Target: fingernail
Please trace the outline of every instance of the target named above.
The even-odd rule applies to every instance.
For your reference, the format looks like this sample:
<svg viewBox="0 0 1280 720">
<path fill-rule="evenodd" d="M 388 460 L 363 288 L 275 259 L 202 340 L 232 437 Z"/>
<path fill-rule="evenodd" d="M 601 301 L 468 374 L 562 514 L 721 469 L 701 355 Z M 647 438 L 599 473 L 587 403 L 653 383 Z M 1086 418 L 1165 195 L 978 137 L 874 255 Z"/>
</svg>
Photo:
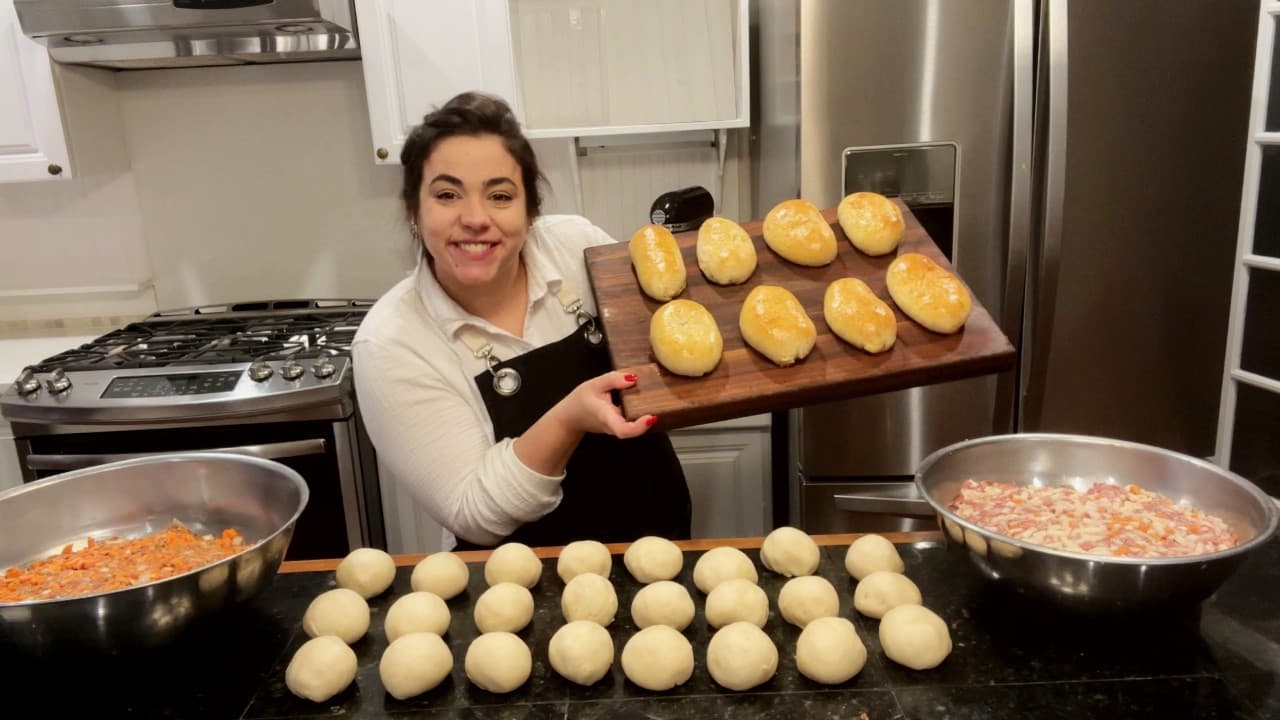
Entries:
<svg viewBox="0 0 1280 720">
<path fill-rule="evenodd" d="M 646 422 L 647 426 L 652 427 L 656 423 L 658 419 L 656 415 L 654 416 L 650 416 Z"/>
<path fill-rule="evenodd" d="M 633 383 L 637 381 L 637 375 L 633 373 L 627 373 L 623 375 L 626 382 Z"/>
</svg>

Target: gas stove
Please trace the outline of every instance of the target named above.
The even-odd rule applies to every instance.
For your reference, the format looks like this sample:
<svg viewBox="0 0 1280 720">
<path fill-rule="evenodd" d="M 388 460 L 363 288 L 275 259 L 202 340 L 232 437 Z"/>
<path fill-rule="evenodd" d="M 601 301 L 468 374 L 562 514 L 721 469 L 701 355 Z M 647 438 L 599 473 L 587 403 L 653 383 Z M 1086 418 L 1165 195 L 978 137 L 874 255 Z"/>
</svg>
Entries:
<svg viewBox="0 0 1280 720">
<path fill-rule="evenodd" d="M 386 546 L 376 454 L 361 424 L 352 375 L 350 345 L 373 300 L 280 300 L 191 308 L 160 312 L 25 368 L 12 386 L 0 398 L 0 411 L 11 425 L 23 479 L 29 483 L 63 472 L 141 456 L 178 452 L 215 452 L 244 454 L 280 462 L 297 471 L 309 485 L 310 499 L 297 523 L 286 558 L 301 559 L 341 556 L 359 546 Z"/>
<path fill-rule="evenodd" d="M 10 422 L 91 424 L 204 420 L 268 414 L 330 405 L 342 416 L 351 413 L 350 344 L 372 300 L 281 300 L 165 310 L 25 368 L 0 400 L 0 411 Z"/>
</svg>

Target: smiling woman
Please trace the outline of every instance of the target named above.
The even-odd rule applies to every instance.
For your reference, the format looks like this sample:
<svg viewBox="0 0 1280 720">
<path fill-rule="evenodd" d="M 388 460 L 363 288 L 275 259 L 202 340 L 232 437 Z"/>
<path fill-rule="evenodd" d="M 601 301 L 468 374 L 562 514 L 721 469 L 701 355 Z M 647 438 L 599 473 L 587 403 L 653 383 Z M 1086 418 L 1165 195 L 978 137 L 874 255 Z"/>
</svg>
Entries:
<svg viewBox="0 0 1280 720">
<path fill-rule="evenodd" d="M 412 238 L 421 258 L 414 273 L 387 292 L 370 311 L 353 342 L 356 381 L 364 420 L 384 466 L 441 525 L 466 544 L 493 545 L 504 539 L 534 545 L 561 545 L 574 540 L 629 541 L 644 535 L 688 538 L 691 511 L 688 489 L 668 437 L 648 431 L 657 419 L 650 415 L 626 422 L 611 398 L 636 383 L 635 375 L 612 371 L 595 313 L 583 256 L 585 248 L 615 241 L 583 217 L 541 215 L 540 173 L 534 152 L 505 101 L 478 93 L 463 93 L 426 116 L 405 142 L 403 199 Z"/>
</svg>

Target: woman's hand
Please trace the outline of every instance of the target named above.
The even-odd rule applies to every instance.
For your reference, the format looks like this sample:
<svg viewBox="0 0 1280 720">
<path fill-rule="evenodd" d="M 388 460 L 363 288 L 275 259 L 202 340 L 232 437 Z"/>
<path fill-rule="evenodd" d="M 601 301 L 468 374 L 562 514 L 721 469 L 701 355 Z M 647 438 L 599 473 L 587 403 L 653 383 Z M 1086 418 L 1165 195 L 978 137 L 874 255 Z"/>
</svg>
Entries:
<svg viewBox="0 0 1280 720">
<path fill-rule="evenodd" d="M 623 439 L 639 436 L 647 431 L 658 419 L 653 415 L 645 415 L 633 421 L 625 420 L 620 410 L 612 401 L 611 391 L 633 387 L 637 381 L 634 374 L 615 371 L 595 377 L 580 384 L 554 407 L 550 412 L 576 432 L 608 434 Z"/>
<path fill-rule="evenodd" d="M 636 382 L 636 375 L 614 371 L 588 380 L 579 385 L 533 424 L 526 432 L 514 441 L 514 451 L 518 459 L 533 471 L 548 475 L 556 475 L 563 472 L 569 460 L 585 433 L 609 434 L 624 439 L 638 436 L 646 432 L 658 419 L 653 415 L 645 415 L 630 423 L 624 419 L 619 408 L 612 403 L 611 391 L 632 387 Z"/>
</svg>

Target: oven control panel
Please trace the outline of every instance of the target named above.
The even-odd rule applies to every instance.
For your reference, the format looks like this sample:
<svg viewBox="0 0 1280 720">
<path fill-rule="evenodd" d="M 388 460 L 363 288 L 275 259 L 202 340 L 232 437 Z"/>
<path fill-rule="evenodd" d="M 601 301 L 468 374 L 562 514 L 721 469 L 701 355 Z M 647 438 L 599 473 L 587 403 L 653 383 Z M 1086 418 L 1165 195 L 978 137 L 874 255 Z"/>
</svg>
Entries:
<svg viewBox="0 0 1280 720">
<path fill-rule="evenodd" d="M 341 399 L 351 397 L 351 359 L 346 356 L 327 356 L 317 359 L 260 361 L 205 366 L 62 371 L 35 373 L 26 369 L 0 397 L 0 408 L 6 418 L 39 421 L 99 421 L 107 416 L 142 419 L 200 414 L 245 414 L 261 409 L 277 410 L 293 405 L 312 405 L 330 398 Z"/>
</svg>

